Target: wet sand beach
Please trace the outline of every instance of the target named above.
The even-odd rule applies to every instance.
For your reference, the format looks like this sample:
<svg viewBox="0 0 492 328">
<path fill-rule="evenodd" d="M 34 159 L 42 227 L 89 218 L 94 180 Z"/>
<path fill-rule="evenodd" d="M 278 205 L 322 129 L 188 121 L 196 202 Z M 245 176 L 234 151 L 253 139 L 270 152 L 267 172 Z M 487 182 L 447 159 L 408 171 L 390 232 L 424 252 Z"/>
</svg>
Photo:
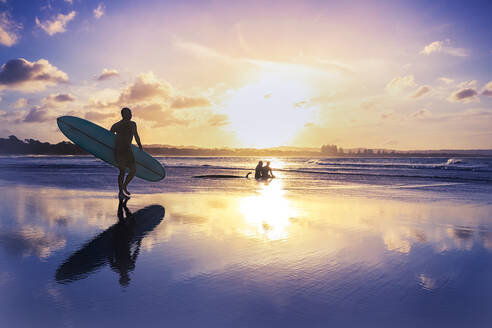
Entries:
<svg viewBox="0 0 492 328">
<path fill-rule="evenodd" d="M 71 175 L 59 176 L 59 183 L 40 183 L 36 178 L 19 180 L 4 178 L 0 186 L 1 227 L 0 240 L 0 319 L 6 327 L 168 326 L 177 327 L 301 327 L 343 326 L 348 327 L 487 327 L 492 321 L 489 309 L 492 301 L 492 207 L 486 185 L 477 187 L 461 185 L 461 192 L 447 182 L 432 182 L 430 187 L 421 182 L 405 187 L 324 180 L 324 188 L 300 189 L 280 171 L 279 178 L 267 183 L 248 181 L 210 182 L 211 188 L 203 187 L 205 182 L 182 176 L 183 183 L 173 192 L 171 178 L 163 192 L 147 191 L 137 183 L 127 208 L 135 217 L 118 223 L 118 200 L 110 185 L 99 190 L 89 183 L 79 182 L 80 188 L 71 186 Z"/>
</svg>

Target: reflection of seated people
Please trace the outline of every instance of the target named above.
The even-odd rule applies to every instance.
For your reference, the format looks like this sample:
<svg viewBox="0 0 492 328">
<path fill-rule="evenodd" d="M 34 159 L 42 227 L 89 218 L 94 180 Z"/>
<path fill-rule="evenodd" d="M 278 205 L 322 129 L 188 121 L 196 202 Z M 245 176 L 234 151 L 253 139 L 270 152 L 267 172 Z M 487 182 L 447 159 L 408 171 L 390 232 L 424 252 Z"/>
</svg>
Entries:
<svg viewBox="0 0 492 328">
<path fill-rule="evenodd" d="M 259 161 L 255 169 L 255 179 L 261 179 L 262 175 L 263 162 L 261 161 Z"/>
<path fill-rule="evenodd" d="M 272 170 L 270 166 L 270 161 L 267 161 L 267 164 L 262 168 L 261 173 L 261 177 L 262 179 L 266 179 L 275 178 L 275 177 L 273 174 Z"/>
<path fill-rule="evenodd" d="M 141 243 L 141 238 L 137 241 L 135 250 L 132 255 L 131 245 L 132 243 L 132 232 L 134 221 L 133 215 L 125 204 L 129 201 L 126 197 L 125 199 L 120 199 L 118 209 L 118 213 L 119 223 L 114 226 L 113 235 L 113 253 L 109 260 L 110 267 L 120 275 L 119 283 L 123 286 L 128 286 L 130 281 L 129 272 L 134 270 L 137 257 L 138 256 Z"/>
</svg>

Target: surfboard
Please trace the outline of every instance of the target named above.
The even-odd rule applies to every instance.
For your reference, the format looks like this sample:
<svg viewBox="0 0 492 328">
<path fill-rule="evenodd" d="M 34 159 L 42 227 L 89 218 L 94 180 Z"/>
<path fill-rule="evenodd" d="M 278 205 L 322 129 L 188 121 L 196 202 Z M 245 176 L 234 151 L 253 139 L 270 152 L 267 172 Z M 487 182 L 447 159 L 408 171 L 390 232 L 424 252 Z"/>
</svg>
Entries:
<svg viewBox="0 0 492 328">
<path fill-rule="evenodd" d="M 217 174 L 207 175 L 203 175 L 193 176 L 193 178 L 212 179 L 222 179 L 243 178 L 249 179 L 249 175 L 253 173 L 249 172 L 244 176 L 232 175 Z"/>
<path fill-rule="evenodd" d="M 115 150 L 116 136 L 108 130 L 87 120 L 72 116 L 63 116 L 57 118 L 57 123 L 59 128 L 64 135 L 73 142 L 88 152 L 107 163 L 117 167 L 115 156 Z M 156 159 L 144 151 L 133 145 L 132 148 L 136 163 L 136 176 L 147 181 L 157 181 L 162 180 L 165 176 L 165 169 Z"/>
</svg>

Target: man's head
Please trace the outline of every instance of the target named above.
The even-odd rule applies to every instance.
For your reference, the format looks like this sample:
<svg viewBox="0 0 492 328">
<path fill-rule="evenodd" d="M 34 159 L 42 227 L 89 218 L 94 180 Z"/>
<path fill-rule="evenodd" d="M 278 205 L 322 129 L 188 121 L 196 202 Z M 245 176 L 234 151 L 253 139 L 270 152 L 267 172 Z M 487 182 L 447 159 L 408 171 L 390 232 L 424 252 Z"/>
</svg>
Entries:
<svg viewBox="0 0 492 328">
<path fill-rule="evenodd" d="M 130 109 L 126 107 L 124 108 L 122 108 L 121 113 L 122 118 L 126 120 L 130 120 L 132 118 L 132 114 Z"/>
<path fill-rule="evenodd" d="M 263 161 L 259 161 L 258 164 L 259 165 L 263 166 L 261 165 L 263 165 Z"/>
</svg>

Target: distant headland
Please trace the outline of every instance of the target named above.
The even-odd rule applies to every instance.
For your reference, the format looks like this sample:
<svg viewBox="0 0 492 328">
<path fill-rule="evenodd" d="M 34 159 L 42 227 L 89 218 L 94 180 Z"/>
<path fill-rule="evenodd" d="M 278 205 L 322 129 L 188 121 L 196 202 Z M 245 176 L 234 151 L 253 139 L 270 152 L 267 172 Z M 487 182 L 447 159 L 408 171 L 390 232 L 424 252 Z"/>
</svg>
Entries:
<svg viewBox="0 0 492 328">
<path fill-rule="evenodd" d="M 157 145 L 144 145 L 144 149 L 149 153 L 153 155 L 172 156 L 256 156 L 263 157 L 280 156 L 303 157 L 455 157 L 492 156 L 492 149 L 462 150 L 428 150 L 408 151 L 385 149 L 379 149 L 357 148 L 345 149 L 341 148 L 336 145 L 324 145 L 318 148 L 289 147 L 285 146 L 261 149 L 251 148 L 216 148 L 180 147 L 165 145 Z M 51 144 L 47 142 L 43 142 L 33 139 L 20 140 L 16 136 L 12 135 L 7 138 L 0 138 L 0 155 L 87 155 L 88 153 L 75 144 L 65 141 L 55 144 Z"/>
</svg>

